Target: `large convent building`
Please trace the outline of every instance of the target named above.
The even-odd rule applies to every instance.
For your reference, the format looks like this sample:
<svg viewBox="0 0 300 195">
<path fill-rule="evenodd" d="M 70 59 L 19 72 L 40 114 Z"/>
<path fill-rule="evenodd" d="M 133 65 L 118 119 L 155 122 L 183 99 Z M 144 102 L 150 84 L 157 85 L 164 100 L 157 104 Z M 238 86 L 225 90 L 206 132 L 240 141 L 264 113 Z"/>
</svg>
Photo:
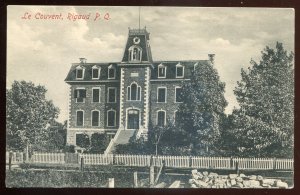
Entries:
<svg viewBox="0 0 300 195">
<path fill-rule="evenodd" d="M 154 125 L 162 125 L 166 124 L 167 120 L 176 120 L 176 112 L 182 100 L 179 95 L 181 92 L 181 85 L 183 80 L 190 81 L 191 73 L 195 66 L 200 66 L 205 63 L 213 63 L 214 58 L 214 54 L 208 54 L 207 60 L 159 61 L 154 61 L 152 57 L 149 39 L 149 34 L 145 28 L 143 29 L 129 29 L 128 37 L 122 60 L 120 62 L 102 63 L 88 63 L 85 58 L 80 58 L 80 63 L 73 63 L 65 80 L 69 85 L 69 116 L 67 134 L 67 144 L 76 145 L 76 135 L 85 133 L 90 136 L 94 133 L 105 133 L 110 134 L 112 139 L 115 134 L 114 142 L 119 137 L 123 137 L 128 140 L 133 135 L 141 136 L 147 134 L 148 128 L 150 121 Z"/>
</svg>

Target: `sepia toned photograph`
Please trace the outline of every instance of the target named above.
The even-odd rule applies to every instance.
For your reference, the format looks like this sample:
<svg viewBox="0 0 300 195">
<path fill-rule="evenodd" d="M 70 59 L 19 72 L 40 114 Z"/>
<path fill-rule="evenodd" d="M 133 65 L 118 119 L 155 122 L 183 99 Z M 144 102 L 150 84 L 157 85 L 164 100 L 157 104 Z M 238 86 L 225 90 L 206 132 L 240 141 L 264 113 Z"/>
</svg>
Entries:
<svg viewBox="0 0 300 195">
<path fill-rule="evenodd" d="M 294 97 L 295 10 L 291 8 L 175 7 L 129 6 L 42 6 L 8 5 L 7 10 L 6 119 L 6 156 L 5 183 L 7 188 L 142 188 L 259 189 L 294 189 Z"/>
</svg>

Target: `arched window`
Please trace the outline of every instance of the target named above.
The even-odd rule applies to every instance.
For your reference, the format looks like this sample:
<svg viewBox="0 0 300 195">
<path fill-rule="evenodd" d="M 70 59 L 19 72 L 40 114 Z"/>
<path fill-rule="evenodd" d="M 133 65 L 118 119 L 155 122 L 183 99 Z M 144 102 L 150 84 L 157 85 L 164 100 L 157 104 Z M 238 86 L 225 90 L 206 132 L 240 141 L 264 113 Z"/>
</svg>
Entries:
<svg viewBox="0 0 300 195">
<path fill-rule="evenodd" d="M 166 122 L 166 112 L 162 110 L 161 110 L 157 112 L 157 126 L 165 126 Z"/>
<path fill-rule="evenodd" d="M 110 127 L 115 127 L 116 125 L 116 111 L 114 110 L 108 110 L 107 113 L 107 126 Z"/>
<path fill-rule="evenodd" d="M 129 61 L 141 61 L 142 53 L 142 49 L 138 46 L 134 45 L 130 47 L 129 50 Z"/>
<path fill-rule="evenodd" d="M 99 126 L 99 115 L 100 117 L 99 111 L 95 110 L 93 111 L 92 112 L 92 126 Z"/>
<path fill-rule="evenodd" d="M 130 100 L 141 100 L 141 87 L 136 84 L 137 83 L 133 83 L 128 87 L 127 88 L 127 99 Z"/>
<path fill-rule="evenodd" d="M 83 126 L 84 122 L 84 112 L 81 110 L 80 110 L 76 112 L 76 126 Z"/>
</svg>

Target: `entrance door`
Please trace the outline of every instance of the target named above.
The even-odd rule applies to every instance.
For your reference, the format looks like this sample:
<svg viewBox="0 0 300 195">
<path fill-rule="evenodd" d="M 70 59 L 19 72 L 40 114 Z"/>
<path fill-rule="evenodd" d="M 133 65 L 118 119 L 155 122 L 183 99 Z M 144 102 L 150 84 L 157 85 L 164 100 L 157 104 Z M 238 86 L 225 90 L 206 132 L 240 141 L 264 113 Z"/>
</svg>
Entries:
<svg viewBox="0 0 300 195">
<path fill-rule="evenodd" d="M 127 129 L 139 129 L 139 111 L 137 110 L 131 109 L 133 110 L 128 110 L 127 123 Z"/>
</svg>

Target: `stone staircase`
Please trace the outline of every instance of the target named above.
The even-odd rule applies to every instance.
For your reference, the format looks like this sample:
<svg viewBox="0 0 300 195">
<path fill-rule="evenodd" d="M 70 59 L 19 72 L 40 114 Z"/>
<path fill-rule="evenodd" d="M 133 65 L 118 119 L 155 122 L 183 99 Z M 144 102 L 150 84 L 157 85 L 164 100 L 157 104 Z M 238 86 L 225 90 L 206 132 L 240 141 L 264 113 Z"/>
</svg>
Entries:
<svg viewBox="0 0 300 195">
<path fill-rule="evenodd" d="M 125 144 L 129 143 L 129 139 L 134 135 L 135 131 L 136 130 L 119 130 L 120 132 L 119 131 L 111 141 L 109 145 L 104 153 L 104 154 L 108 154 L 113 153 L 114 149 L 115 151 L 115 146 L 119 144 Z"/>
</svg>

